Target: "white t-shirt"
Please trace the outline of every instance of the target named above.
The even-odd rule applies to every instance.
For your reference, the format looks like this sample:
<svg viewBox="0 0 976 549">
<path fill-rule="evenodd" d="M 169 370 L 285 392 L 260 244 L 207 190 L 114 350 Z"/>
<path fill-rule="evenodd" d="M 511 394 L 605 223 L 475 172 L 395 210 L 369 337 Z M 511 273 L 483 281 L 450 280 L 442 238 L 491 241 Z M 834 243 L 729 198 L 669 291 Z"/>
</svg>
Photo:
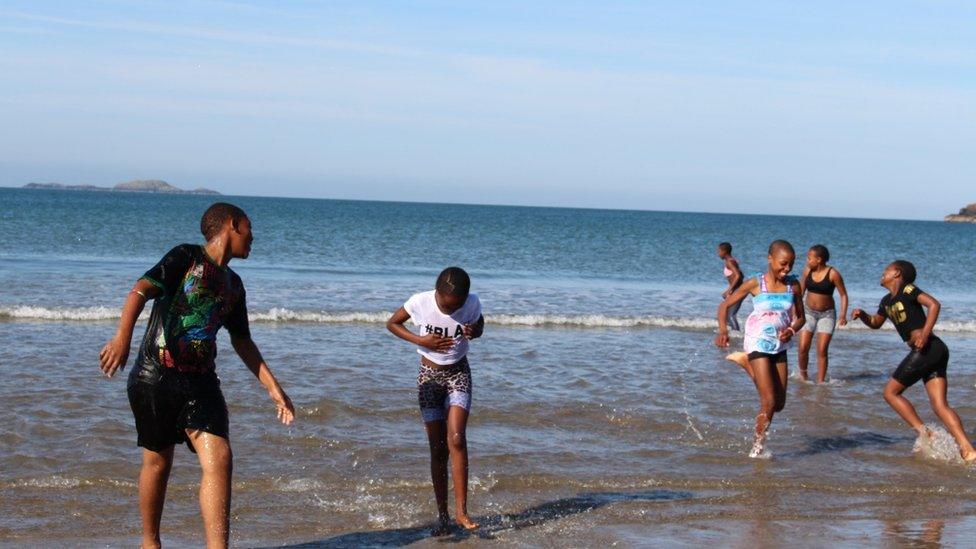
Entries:
<svg viewBox="0 0 976 549">
<path fill-rule="evenodd" d="M 452 314 L 447 315 L 440 311 L 436 303 L 434 290 L 414 294 L 404 303 L 403 307 L 410 316 L 412 324 L 419 327 L 418 334 L 424 336 L 431 332 L 455 339 L 455 344 L 446 352 L 435 352 L 423 347 L 418 347 L 417 352 L 431 361 L 439 365 L 447 365 L 456 363 L 467 354 L 469 343 L 463 334 L 463 324 L 475 324 L 482 314 L 480 301 L 477 295 L 473 293 L 469 293 L 464 305 Z"/>
</svg>

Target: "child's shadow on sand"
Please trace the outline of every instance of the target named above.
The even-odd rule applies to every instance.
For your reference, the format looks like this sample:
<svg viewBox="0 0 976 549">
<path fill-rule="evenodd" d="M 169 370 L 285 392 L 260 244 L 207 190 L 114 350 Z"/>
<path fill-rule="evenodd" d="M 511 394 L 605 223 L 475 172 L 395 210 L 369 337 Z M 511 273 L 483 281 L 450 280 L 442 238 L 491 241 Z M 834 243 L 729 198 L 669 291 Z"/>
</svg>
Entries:
<svg viewBox="0 0 976 549">
<path fill-rule="evenodd" d="M 872 432 L 862 432 L 837 436 L 812 438 L 808 440 L 806 449 L 798 451 L 779 454 L 780 458 L 788 458 L 805 457 L 828 453 L 839 452 L 866 447 L 878 448 L 914 440 L 913 438 L 901 436 L 894 437 Z"/>
<path fill-rule="evenodd" d="M 543 503 L 517 513 L 492 515 L 479 517 L 481 526 L 475 531 L 465 531 L 456 526 L 452 535 L 437 539 L 447 542 L 455 542 L 474 537 L 485 539 L 494 539 L 494 534 L 501 531 L 518 530 L 607 506 L 614 503 L 636 501 L 673 501 L 693 498 L 691 492 L 667 490 L 650 490 L 652 491 L 634 492 L 585 493 L 576 496 Z M 292 549 L 315 549 L 337 547 L 380 547 L 403 546 L 430 538 L 434 524 L 420 527 L 349 533 L 323 540 L 285 546 Z"/>
</svg>

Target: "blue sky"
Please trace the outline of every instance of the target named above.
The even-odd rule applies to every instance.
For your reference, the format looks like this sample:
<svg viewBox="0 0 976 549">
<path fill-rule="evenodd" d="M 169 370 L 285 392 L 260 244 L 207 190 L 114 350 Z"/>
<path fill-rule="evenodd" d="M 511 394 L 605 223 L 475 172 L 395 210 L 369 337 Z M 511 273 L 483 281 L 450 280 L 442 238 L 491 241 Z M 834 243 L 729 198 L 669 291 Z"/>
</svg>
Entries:
<svg viewBox="0 0 976 549">
<path fill-rule="evenodd" d="M 976 4 L 968 2 L 456 2 L 32 1 L 8 0 L 0 5 L 0 185 L 19 186 L 29 181 L 110 184 L 135 178 L 160 178 L 182 187 L 207 186 L 229 194 L 934 219 L 976 200 Z"/>
</svg>

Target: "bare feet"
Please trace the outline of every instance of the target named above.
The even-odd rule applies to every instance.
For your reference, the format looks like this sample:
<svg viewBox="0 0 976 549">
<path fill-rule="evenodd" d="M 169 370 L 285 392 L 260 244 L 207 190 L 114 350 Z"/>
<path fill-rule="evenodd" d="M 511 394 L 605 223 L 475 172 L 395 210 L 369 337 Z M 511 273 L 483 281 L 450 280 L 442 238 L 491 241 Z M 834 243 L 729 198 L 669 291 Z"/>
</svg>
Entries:
<svg viewBox="0 0 976 549">
<path fill-rule="evenodd" d="M 971 465 L 976 463 L 976 449 L 972 450 L 966 451 L 960 451 L 963 461 Z"/>
<path fill-rule="evenodd" d="M 474 522 L 470 517 L 462 513 L 458 513 L 455 522 L 460 526 L 468 530 L 473 530 L 478 528 L 479 524 Z"/>
<path fill-rule="evenodd" d="M 738 352 L 734 352 L 726 356 L 726 359 L 735 363 L 744 369 L 751 379 L 755 380 L 755 377 L 750 362 L 749 364 L 748 355 L 744 352 L 740 351 Z"/>
<path fill-rule="evenodd" d="M 809 381 L 808 376 L 808 371 L 805 369 L 800 368 L 802 369 L 798 369 L 798 373 L 800 380 L 805 381 Z"/>
<path fill-rule="evenodd" d="M 449 535 L 451 532 L 451 524 L 450 518 L 447 514 L 439 515 L 438 521 L 438 525 L 432 530 L 431 535 L 434 537 L 439 537 Z"/>
<path fill-rule="evenodd" d="M 750 452 L 749 455 L 750 458 L 756 458 L 761 457 L 765 449 L 765 435 L 760 435 L 755 438 L 754 443 Z"/>
</svg>

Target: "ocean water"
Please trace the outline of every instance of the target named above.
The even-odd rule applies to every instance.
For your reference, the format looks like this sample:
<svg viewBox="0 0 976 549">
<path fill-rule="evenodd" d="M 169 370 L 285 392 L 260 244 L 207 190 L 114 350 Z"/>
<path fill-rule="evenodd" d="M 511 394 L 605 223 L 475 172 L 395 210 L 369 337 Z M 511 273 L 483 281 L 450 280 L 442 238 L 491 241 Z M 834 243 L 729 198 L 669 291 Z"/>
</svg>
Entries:
<svg viewBox="0 0 976 549">
<path fill-rule="evenodd" d="M 411 347 L 387 333 L 382 323 L 410 294 L 431 288 L 439 269 L 456 263 L 468 270 L 485 307 L 486 335 L 471 345 L 474 403 L 468 434 L 472 477 L 469 510 L 485 527 L 447 541 L 478 545 L 490 540 L 508 545 L 731 545 L 916 544 L 971 545 L 976 513 L 976 470 L 961 465 L 944 430 L 933 445 L 921 445 L 881 399 L 883 384 L 906 350 L 893 330 L 840 329 L 831 347 L 831 383 L 821 386 L 790 380 L 786 410 L 775 418 L 769 441 L 772 460 L 747 458 L 757 397 L 750 381 L 713 346 L 715 310 L 724 282 L 714 246 L 730 240 L 746 274 L 764 269 L 767 243 L 778 237 L 792 241 L 802 256 L 812 243 L 827 244 L 851 294 L 851 306 L 873 310 L 884 292 L 877 280 L 890 259 L 909 258 L 919 269 L 918 284 L 944 304 L 937 330 L 952 350 L 949 398 L 971 434 L 976 425 L 976 291 L 975 226 L 935 222 L 227 197 L 250 213 L 256 236 L 250 259 L 231 263 L 247 285 L 253 336 L 299 410 L 293 426 L 276 425 L 272 404 L 223 339 L 217 366 L 231 411 L 231 438 L 235 453 L 232 540 L 236 546 L 321 546 L 438 544 L 425 535 L 434 513 L 426 442 L 414 395 L 417 358 Z M 122 375 L 107 381 L 97 369 L 97 352 L 113 333 L 122 302 L 133 281 L 176 243 L 201 241 L 197 226 L 210 197 L 0 189 L 0 399 L 0 543 L 12 545 L 133 545 L 140 535 L 135 483 L 140 457 Z M 163 518 L 164 542 L 191 546 L 201 544 L 195 456 L 179 449 Z M 920 386 L 907 391 L 925 421 L 937 424 Z"/>
</svg>

